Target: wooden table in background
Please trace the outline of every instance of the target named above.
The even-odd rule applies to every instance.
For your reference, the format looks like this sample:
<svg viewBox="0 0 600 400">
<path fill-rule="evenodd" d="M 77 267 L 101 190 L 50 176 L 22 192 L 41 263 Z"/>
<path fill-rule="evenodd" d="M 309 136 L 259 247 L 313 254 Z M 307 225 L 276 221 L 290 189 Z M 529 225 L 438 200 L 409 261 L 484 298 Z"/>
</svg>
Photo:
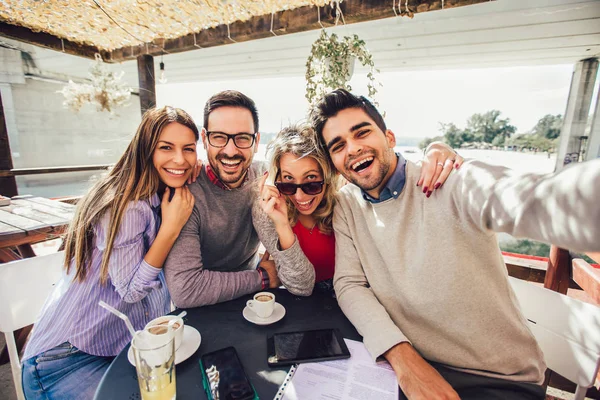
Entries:
<svg viewBox="0 0 600 400">
<path fill-rule="evenodd" d="M 31 244 L 55 238 L 64 232 L 74 214 L 75 206 L 71 204 L 36 196 L 18 196 L 11 199 L 11 204 L 6 206 L 0 206 L 0 263 L 35 256 Z"/>
<path fill-rule="evenodd" d="M 0 263 L 12 261 L 23 258 L 35 257 L 35 253 L 30 245 L 55 238 L 64 232 L 73 217 L 75 210 L 74 205 L 41 197 L 31 196 L 17 196 L 11 199 L 10 205 L 0 207 Z M 24 345 L 32 326 L 32 324 L 15 332 L 15 338 L 19 352 Z M 8 363 L 8 352 L 5 348 L 0 350 L 0 365 Z"/>
</svg>

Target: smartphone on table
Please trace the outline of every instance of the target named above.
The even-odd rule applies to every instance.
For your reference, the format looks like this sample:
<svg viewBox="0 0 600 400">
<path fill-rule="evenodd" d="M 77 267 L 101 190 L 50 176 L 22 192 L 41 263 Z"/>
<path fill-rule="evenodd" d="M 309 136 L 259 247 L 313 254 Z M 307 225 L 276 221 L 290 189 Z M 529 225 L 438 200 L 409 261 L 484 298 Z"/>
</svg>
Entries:
<svg viewBox="0 0 600 400">
<path fill-rule="evenodd" d="M 274 367 L 306 362 L 325 361 L 348 358 L 351 356 L 339 329 L 321 329 L 315 330 L 281 333 L 276 334 L 267 338 L 267 344 L 268 356 L 267 361 L 269 366 Z"/>
<path fill-rule="evenodd" d="M 207 370 L 214 366 L 219 373 L 219 381 L 217 389 L 219 396 L 219 400 L 257 400 L 259 399 L 254 388 L 244 370 L 235 348 L 230 346 L 226 348 L 201 355 L 200 366 L 203 378 L 203 384 L 209 400 L 213 399 Z"/>
</svg>

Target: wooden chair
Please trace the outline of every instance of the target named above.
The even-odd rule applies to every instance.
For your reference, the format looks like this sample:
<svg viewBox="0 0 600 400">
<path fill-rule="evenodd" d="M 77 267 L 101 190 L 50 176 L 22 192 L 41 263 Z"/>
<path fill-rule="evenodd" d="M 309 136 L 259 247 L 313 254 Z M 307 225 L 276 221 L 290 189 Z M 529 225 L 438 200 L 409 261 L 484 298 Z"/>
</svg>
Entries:
<svg viewBox="0 0 600 400">
<path fill-rule="evenodd" d="M 64 253 L 59 252 L 48 255 L 41 256 L 0 264 L 0 310 L 0 332 L 4 333 L 8 349 L 13 377 L 18 399 L 24 399 L 21 380 L 21 366 L 13 332 L 19 329 L 32 324 L 36 321 L 47 297 L 61 277 Z"/>
<path fill-rule="evenodd" d="M 577 384 L 574 400 L 580 400 L 584 399 L 587 389 L 593 385 L 598 371 L 600 360 L 600 307 L 577 300 L 558 293 L 509 276 L 510 282 L 520 304 L 523 314 L 529 322 L 529 326 L 543 352 L 548 368 Z"/>
</svg>

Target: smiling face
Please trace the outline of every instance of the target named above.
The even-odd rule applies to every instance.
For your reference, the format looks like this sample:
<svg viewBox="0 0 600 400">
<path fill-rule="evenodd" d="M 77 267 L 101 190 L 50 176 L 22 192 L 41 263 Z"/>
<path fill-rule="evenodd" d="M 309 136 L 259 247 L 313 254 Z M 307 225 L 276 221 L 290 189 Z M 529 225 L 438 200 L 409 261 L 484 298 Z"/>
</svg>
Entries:
<svg viewBox="0 0 600 400">
<path fill-rule="evenodd" d="M 395 170 L 397 161 L 393 149 L 395 145 L 395 135 L 389 130 L 383 132 L 369 116 L 360 108 L 346 108 L 327 120 L 323 127 L 322 135 L 330 156 L 336 169 L 349 181 L 358 186 L 372 196 L 378 198 L 380 192 Z"/>
<path fill-rule="evenodd" d="M 206 150 L 209 163 L 215 173 L 221 181 L 231 188 L 238 188 L 243 182 L 246 174 L 252 162 L 254 153 L 257 151 L 260 135 L 257 133 L 253 146 L 247 149 L 241 149 L 235 146 L 233 139 L 230 139 L 225 147 L 220 148 L 210 145 L 207 136 L 207 132 L 219 132 L 232 135 L 242 133 L 254 134 L 254 122 L 252 115 L 248 109 L 242 107 L 230 106 L 223 106 L 212 111 L 208 117 L 207 129 L 202 131 L 202 139 Z"/>
<path fill-rule="evenodd" d="M 175 122 L 171 122 L 161 132 L 157 145 L 153 153 L 153 164 L 157 171 L 162 182 L 167 186 L 175 188 L 183 186 L 186 182 L 193 168 L 197 161 L 196 150 L 196 138 L 194 133 L 190 128 Z"/>
<path fill-rule="evenodd" d="M 290 153 L 286 153 L 281 156 L 279 164 L 280 171 L 279 178 L 281 182 L 300 184 L 310 182 L 318 182 L 323 181 L 323 174 L 317 161 L 311 157 L 304 157 L 300 158 Z M 326 191 L 326 185 L 324 185 L 322 190 L 319 194 L 313 195 L 306 194 L 301 188 L 297 188 L 295 195 L 287 196 L 301 215 L 312 215 L 321 202 Z"/>
</svg>

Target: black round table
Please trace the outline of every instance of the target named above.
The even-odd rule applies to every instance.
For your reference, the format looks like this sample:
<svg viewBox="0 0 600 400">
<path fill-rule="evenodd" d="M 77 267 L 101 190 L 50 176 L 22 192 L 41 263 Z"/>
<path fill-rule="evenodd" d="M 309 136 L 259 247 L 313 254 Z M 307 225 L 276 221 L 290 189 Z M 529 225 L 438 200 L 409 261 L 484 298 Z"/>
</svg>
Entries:
<svg viewBox="0 0 600 400">
<path fill-rule="evenodd" d="M 270 290 L 276 297 L 276 301 L 285 307 L 286 313 L 283 319 L 271 325 L 259 326 L 245 320 L 242 311 L 251 295 L 227 302 L 208 306 L 189 309 L 185 323 L 196 328 L 201 333 L 201 344 L 198 350 L 189 358 L 176 366 L 177 399 L 206 399 L 199 365 L 199 361 L 202 354 L 230 346 L 235 347 L 247 374 L 261 399 L 273 399 L 289 368 L 270 368 L 267 364 L 267 337 L 275 333 L 315 329 L 336 328 L 340 330 L 345 338 L 362 341 L 361 337 L 339 308 L 336 300 L 329 295 L 317 292 L 308 297 L 295 296 L 282 289 Z M 127 360 L 128 345 L 113 361 L 100 383 L 95 396 L 96 400 L 116 399 L 133 400 L 141 398 L 135 369 Z"/>
</svg>

